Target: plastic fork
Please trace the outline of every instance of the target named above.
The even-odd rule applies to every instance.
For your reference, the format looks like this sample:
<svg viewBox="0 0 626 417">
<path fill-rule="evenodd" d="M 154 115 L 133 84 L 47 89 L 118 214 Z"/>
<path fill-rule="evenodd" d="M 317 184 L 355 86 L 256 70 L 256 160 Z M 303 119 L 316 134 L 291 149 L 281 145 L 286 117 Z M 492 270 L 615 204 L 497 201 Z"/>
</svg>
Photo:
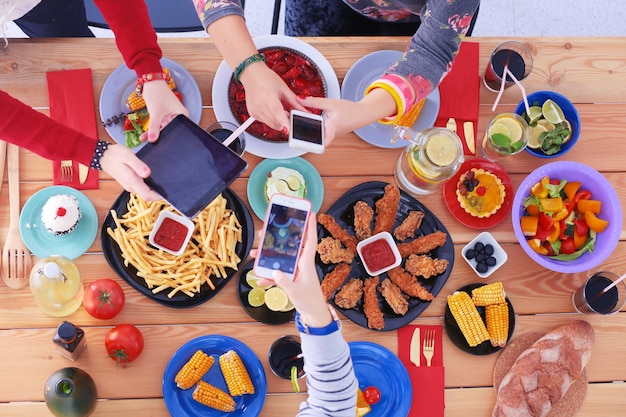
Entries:
<svg viewBox="0 0 626 417">
<path fill-rule="evenodd" d="M 62 160 L 60 165 L 61 167 L 61 181 L 64 182 L 71 182 L 73 178 L 73 164 L 72 160 Z"/>
<path fill-rule="evenodd" d="M 423 348 L 423 354 L 426 359 L 427 363 L 427 367 L 431 367 L 431 361 L 434 355 L 435 337 L 435 329 L 428 329 L 424 337 Z"/>
</svg>

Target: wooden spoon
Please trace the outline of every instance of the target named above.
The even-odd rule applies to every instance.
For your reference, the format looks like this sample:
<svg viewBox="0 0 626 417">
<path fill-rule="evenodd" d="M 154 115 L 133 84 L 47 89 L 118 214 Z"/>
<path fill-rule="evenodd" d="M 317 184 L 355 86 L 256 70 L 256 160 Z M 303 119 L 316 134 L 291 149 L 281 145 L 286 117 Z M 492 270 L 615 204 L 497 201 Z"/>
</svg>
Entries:
<svg viewBox="0 0 626 417">
<path fill-rule="evenodd" d="M 31 254 L 22 241 L 19 229 L 20 201 L 19 178 L 19 147 L 12 144 L 8 144 L 7 148 L 8 170 L 10 222 L 6 240 L 2 252 L 2 262 L 1 269 L 2 277 L 7 286 L 16 289 L 22 288 L 28 285 L 30 272 L 32 268 L 32 261 Z"/>
<path fill-rule="evenodd" d="M 4 172 L 6 157 L 6 152 L 7 142 L 0 140 L 0 191 L 1 191 L 3 184 Z"/>
</svg>

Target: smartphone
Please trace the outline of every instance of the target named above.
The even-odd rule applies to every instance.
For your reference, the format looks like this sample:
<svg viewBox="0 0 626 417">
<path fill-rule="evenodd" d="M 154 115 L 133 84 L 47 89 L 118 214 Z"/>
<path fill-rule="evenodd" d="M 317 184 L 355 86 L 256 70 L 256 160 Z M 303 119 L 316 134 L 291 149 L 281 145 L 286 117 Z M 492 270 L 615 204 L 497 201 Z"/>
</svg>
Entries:
<svg viewBox="0 0 626 417">
<path fill-rule="evenodd" d="M 323 116 L 296 110 L 291 110 L 290 115 L 290 124 L 291 126 L 288 145 L 293 148 L 320 154 L 324 152 L 325 147 L 324 132 L 324 120 Z"/>
<path fill-rule="evenodd" d="M 273 279 L 277 270 L 281 271 L 293 280 L 302 246 L 308 218 L 311 211 L 311 204 L 309 200 L 275 193 L 270 200 L 266 214 L 261 241 L 261 246 L 258 252 L 254 267 L 255 275 L 269 279 Z"/>
</svg>

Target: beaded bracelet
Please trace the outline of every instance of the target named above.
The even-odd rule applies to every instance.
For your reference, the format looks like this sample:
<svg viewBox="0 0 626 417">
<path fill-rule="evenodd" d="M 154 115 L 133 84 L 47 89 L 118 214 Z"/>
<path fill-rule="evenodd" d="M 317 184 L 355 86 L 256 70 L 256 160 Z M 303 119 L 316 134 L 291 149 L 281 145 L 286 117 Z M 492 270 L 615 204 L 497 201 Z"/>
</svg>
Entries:
<svg viewBox="0 0 626 417">
<path fill-rule="evenodd" d="M 94 152 L 94 155 L 91 162 L 90 167 L 97 170 L 102 171 L 102 166 L 101 168 L 100 160 L 104 153 L 108 148 L 112 144 L 102 140 L 98 140 L 96 148 Z"/>
<path fill-rule="evenodd" d="M 143 87 L 146 81 L 147 82 L 162 79 L 168 84 L 170 80 L 170 76 L 168 72 L 158 72 L 154 73 L 150 73 L 142 74 L 137 80 L 135 88 L 136 95 L 142 95 Z"/>
<path fill-rule="evenodd" d="M 262 53 L 258 53 L 243 60 L 235 69 L 233 73 L 233 78 L 237 83 L 241 84 L 239 77 L 246 68 L 251 64 L 257 62 L 266 62 L 265 55 Z"/>
</svg>

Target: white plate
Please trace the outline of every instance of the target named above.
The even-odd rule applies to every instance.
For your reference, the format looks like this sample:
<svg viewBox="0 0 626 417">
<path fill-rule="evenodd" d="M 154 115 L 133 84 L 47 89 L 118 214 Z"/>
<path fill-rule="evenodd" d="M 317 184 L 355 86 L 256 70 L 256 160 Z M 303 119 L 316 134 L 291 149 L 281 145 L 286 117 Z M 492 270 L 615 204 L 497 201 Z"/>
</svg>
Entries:
<svg viewBox="0 0 626 417">
<path fill-rule="evenodd" d="M 112 72 L 103 85 L 99 103 L 101 120 L 105 121 L 116 115 L 129 112 L 125 102 L 130 93 L 134 90 L 137 78 L 135 72 L 122 63 Z M 189 112 L 189 118 L 196 123 L 199 123 L 202 115 L 202 100 L 200 91 L 196 82 L 189 72 L 179 64 L 167 58 L 162 58 L 160 62 L 163 68 L 168 68 L 176 84 L 178 90 L 183 98 L 182 102 Z M 126 141 L 122 122 L 105 127 L 110 136 L 118 143 L 125 146 Z M 136 152 L 144 146 L 141 144 L 131 149 Z"/>
<path fill-rule="evenodd" d="M 258 49 L 276 46 L 290 48 L 307 56 L 316 64 L 324 77 L 328 98 L 340 99 L 340 86 L 334 70 L 326 58 L 316 49 L 307 43 L 296 38 L 279 35 L 268 35 L 254 38 L 254 43 Z M 224 60 L 219 66 L 215 75 L 212 88 L 212 101 L 217 121 L 228 121 L 236 124 L 240 124 L 232 113 L 228 99 L 228 87 L 233 73 Z M 264 158 L 277 159 L 296 157 L 302 155 L 307 152 L 289 147 L 287 143 L 273 143 L 259 139 L 245 132 L 246 146 L 245 151 Z"/>
<path fill-rule="evenodd" d="M 356 101 L 362 99 L 367 87 L 378 78 L 401 57 L 402 52 L 394 50 L 381 50 L 369 54 L 356 61 L 346 74 L 341 89 L 341 98 Z M 384 148 L 403 148 L 408 144 L 401 140 L 393 144 L 390 140 L 393 134 L 393 126 L 376 122 L 354 131 L 358 137 L 373 145 Z M 419 117 L 414 126 L 414 130 L 419 131 L 432 127 L 437 119 L 440 103 L 439 88 L 435 88 L 427 98 Z"/>
</svg>

